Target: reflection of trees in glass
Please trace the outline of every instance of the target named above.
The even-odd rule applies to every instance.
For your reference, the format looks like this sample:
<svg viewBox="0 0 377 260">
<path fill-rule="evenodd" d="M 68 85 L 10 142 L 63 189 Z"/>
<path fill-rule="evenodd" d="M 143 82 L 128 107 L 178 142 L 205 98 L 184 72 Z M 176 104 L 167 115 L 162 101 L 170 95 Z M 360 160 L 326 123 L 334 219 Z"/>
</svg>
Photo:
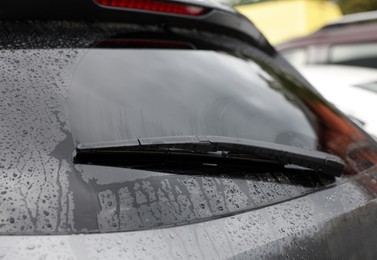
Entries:
<svg viewBox="0 0 377 260">
<path fill-rule="evenodd" d="M 256 49 L 252 51 L 245 50 L 245 54 L 253 59 L 263 70 L 276 79 L 275 81 L 268 80 L 266 81 L 271 88 L 283 94 L 288 101 L 300 107 L 312 124 L 316 130 L 318 138 L 318 147 L 320 150 L 334 154 L 342 158 L 345 162 L 347 166 L 345 171 L 345 175 L 352 175 L 369 168 L 377 163 L 377 149 L 369 142 L 368 138 L 359 131 L 350 121 L 346 120 L 342 114 L 335 110 L 319 96 L 313 91 L 298 77 L 294 75 L 292 70 L 283 68 L 287 66 L 276 58 L 273 62 L 270 57 L 261 53 Z"/>
<path fill-rule="evenodd" d="M 377 1 L 375 0 L 337 0 L 336 2 L 340 7 L 343 13 L 343 14 L 347 14 L 361 12 L 377 10 Z"/>
</svg>

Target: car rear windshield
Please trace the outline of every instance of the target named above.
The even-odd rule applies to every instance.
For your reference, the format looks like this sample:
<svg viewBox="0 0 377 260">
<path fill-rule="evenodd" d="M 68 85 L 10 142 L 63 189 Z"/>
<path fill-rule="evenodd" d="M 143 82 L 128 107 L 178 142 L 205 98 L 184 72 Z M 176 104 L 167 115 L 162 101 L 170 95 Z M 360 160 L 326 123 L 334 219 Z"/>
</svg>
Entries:
<svg viewBox="0 0 377 260">
<path fill-rule="evenodd" d="M 0 166 L 1 184 L 0 234 L 63 234 L 70 233 L 127 231 L 186 224 L 247 211 L 297 197 L 348 179 L 344 176 L 337 179 L 299 168 L 288 170 L 256 169 L 234 165 L 223 166 L 182 164 L 171 167 L 157 164 L 135 167 L 120 167 L 74 164 L 72 160 L 77 144 L 106 142 L 149 137 L 208 135 L 232 137 L 275 143 L 331 153 L 343 159 L 346 164 L 345 176 L 352 175 L 371 169 L 376 162 L 374 142 L 317 94 L 296 71 L 278 55 L 266 53 L 262 47 L 224 35 L 175 27 L 144 26 L 136 24 L 54 21 L 2 21 L 0 28 L 0 67 L 2 75 L 0 81 L 1 103 L 0 148 L 2 152 Z"/>
</svg>

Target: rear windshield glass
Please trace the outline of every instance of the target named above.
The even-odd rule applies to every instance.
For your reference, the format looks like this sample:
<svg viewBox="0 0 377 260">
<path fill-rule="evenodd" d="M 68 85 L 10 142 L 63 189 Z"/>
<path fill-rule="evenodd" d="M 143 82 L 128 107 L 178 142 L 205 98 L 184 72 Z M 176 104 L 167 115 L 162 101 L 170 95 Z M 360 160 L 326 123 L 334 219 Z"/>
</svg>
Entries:
<svg viewBox="0 0 377 260">
<path fill-rule="evenodd" d="M 373 142 L 347 119 L 318 95 L 294 69 L 280 56 L 265 52 L 262 47 L 225 36 L 201 31 L 119 24 L 66 22 L 1 22 L 0 68 L 2 75 L 0 82 L 0 149 L 2 153 L 0 160 L 0 199 L 0 234 L 55 234 L 127 231 L 188 224 L 243 212 L 298 197 L 346 180 L 347 176 L 371 169 L 377 161 Z M 147 137 L 187 136 L 188 135 L 210 135 L 242 138 L 322 151 L 339 156 L 346 164 L 345 175 L 338 179 L 302 168 L 276 169 L 268 167 L 260 169 L 233 164 L 223 166 L 186 163 L 177 165 L 153 164 L 123 167 L 77 164 L 72 161 L 78 144 L 105 142 Z"/>
<path fill-rule="evenodd" d="M 292 98 L 288 103 L 283 91 L 283 87 L 274 75 L 249 58 L 235 55 L 231 53 L 206 50 L 95 49 L 89 51 L 81 60 L 73 75 L 70 111 L 70 121 L 74 136 L 78 143 L 93 143 L 152 137 L 198 135 L 208 135 L 234 137 L 271 142 L 278 142 L 293 145 L 283 137 L 294 133 L 298 139 L 302 136 L 301 146 L 316 150 L 318 142 L 313 126 L 300 108 L 299 100 Z M 282 114 L 290 116 L 282 118 Z"/>
</svg>

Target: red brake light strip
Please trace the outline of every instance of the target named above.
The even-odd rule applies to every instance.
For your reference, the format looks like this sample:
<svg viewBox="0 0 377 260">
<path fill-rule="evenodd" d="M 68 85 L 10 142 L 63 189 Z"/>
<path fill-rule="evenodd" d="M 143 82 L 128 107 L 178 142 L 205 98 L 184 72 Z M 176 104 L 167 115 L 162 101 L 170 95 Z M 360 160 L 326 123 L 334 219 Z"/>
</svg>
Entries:
<svg viewBox="0 0 377 260">
<path fill-rule="evenodd" d="M 208 13 L 209 9 L 198 6 L 184 4 L 165 1 L 147 0 L 93 0 L 98 4 L 102 6 L 121 8 L 143 10 L 157 12 L 175 14 L 189 16 L 200 16 Z"/>
</svg>

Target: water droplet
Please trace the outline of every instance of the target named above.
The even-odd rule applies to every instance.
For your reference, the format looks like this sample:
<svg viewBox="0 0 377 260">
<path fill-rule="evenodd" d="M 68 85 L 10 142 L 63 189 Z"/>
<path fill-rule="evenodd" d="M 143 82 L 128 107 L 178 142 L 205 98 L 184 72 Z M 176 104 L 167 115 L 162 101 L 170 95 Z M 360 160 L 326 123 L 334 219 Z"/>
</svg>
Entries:
<svg viewBox="0 0 377 260">
<path fill-rule="evenodd" d="M 26 246 L 26 249 L 31 250 L 32 250 L 36 247 L 35 246 L 34 244 L 30 244 Z"/>
</svg>

